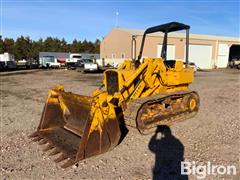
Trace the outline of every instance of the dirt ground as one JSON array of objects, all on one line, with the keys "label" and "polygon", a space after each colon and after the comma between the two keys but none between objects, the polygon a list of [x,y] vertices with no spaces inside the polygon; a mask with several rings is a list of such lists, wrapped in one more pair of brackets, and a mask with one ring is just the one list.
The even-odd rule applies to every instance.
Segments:
[{"label": "dirt ground", "polygon": [[[90,95],[91,91],[100,86],[103,77],[102,74],[82,74],[76,71],[56,70],[41,70],[32,72],[17,74],[13,73],[9,74],[0,74],[1,84],[0,88],[1,96],[1,142],[0,146],[1,154],[1,175],[0,179],[153,179],[152,169],[156,160],[156,156],[149,148],[149,143],[153,134],[143,136],[131,129],[121,144],[111,151],[107,153],[81,161],[78,166],[74,166],[64,170],[60,168],[57,164],[53,162],[54,157],[50,157],[42,151],[42,147],[37,144],[30,141],[27,136],[31,134],[38,126],[44,103],[46,99],[48,89],[57,84],[64,84],[67,91],[85,95]],[[206,164],[209,160],[212,164],[219,165],[235,165],[237,168],[237,176],[226,175],[224,176],[217,175],[207,176],[206,179],[238,179],[240,176],[239,168],[240,158],[240,111],[239,106],[240,94],[240,71],[236,70],[217,70],[219,71],[197,72],[195,81],[190,88],[199,92],[201,103],[199,113],[193,118],[170,127],[172,132],[172,136],[184,149],[184,159],[191,162],[194,161],[198,164]],[[196,179],[196,176],[190,175],[188,179]]]}]

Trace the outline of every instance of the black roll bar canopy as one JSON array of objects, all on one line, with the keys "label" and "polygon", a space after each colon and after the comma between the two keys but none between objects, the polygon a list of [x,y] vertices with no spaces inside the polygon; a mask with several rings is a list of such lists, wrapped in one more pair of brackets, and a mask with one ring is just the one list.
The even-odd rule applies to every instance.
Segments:
[{"label": "black roll bar canopy", "polygon": [[189,31],[190,27],[191,26],[187,25],[177,22],[172,22],[168,23],[152,27],[149,28],[145,30],[142,41],[139,54],[137,59],[139,62],[142,57],[143,50],[145,41],[146,35],[149,34],[157,32],[163,32],[164,34],[164,38],[162,47],[161,56],[164,60],[166,60],[167,54],[167,43],[168,33],[176,31],[185,30],[186,30],[186,64],[188,64],[188,60],[189,44]]}]

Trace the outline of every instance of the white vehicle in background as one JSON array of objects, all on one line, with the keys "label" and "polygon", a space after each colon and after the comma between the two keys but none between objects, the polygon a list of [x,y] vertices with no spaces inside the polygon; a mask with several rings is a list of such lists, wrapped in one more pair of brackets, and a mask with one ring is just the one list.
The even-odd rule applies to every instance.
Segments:
[{"label": "white vehicle in background", "polygon": [[229,67],[231,68],[235,68],[240,69],[240,57],[234,57],[231,59],[230,60],[228,64]]},{"label": "white vehicle in background", "polygon": [[3,62],[10,61],[15,61],[14,55],[13,55],[9,53],[8,53],[4,52],[6,53],[0,54],[0,61],[5,61]]},{"label": "white vehicle in background", "polygon": [[4,52],[6,53],[0,54],[0,69],[3,70],[7,70],[16,69],[17,65],[16,67],[16,63],[15,60],[14,55]]},{"label": "white vehicle in background", "polygon": [[196,71],[197,73],[198,68],[194,62],[189,62],[189,66],[193,68],[195,73]]},{"label": "white vehicle in background", "polygon": [[100,70],[99,67],[99,66],[94,60],[90,59],[82,59],[80,60],[79,60],[77,64],[79,69],[81,70],[81,68],[83,72],[98,72]]},{"label": "white vehicle in background", "polygon": [[[189,61],[188,66],[194,69],[194,73],[196,73],[199,68],[197,66],[194,62],[190,62]],[[186,64],[185,61],[184,64]]]},{"label": "white vehicle in background", "polygon": [[68,63],[77,63],[79,60],[84,59],[92,59],[91,56],[93,55],[89,54],[83,54],[77,53],[73,53],[71,54],[70,55],[68,59],[66,59],[67,64]]},{"label": "white vehicle in background", "polygon": [[57,62],[57,59],[53,56],[43,56],[45,57],[41,57],[39,60],[40,69],[41,68],[60,68],[61,64],[62,63]]},{"label": "white vehicle in background", "polygon": [[95,72],[99,71],[98,64],[96,63],[85,63],[84,66],[84,72]]},{"label": "white vehicle in background", "polygon": [[77,69],[75,68],[79,67],[79,63],[81,60],[90,59],[97,59],[99,56],[99,54],[95,54],[79,53],[72,53],[70,54],[68,59],[66,59],[66,63],[67,69]]},{"label": "white vehicle in background", "polygon": [[74,54],[70,54],[69,59],[66,60],[67,63],[77,63],[77,61],[82,59],[82,55],[77,53],[72,53]]},{"label": "white vehicle in background", "polygon": [[24,59],[16,61],[16,64],[18,69],[25,68],[26,68],[27,64],[27,61]]},{"label": "white vehicle in background", "polygon": [[70,54],[69,58],[67,60],[66,58],[66,63],[67,69],[74,69],[72,70],[76,69],[76,65],[78,61],[82,59],[82,55],[81,54],[73,53],[75,54]]}]

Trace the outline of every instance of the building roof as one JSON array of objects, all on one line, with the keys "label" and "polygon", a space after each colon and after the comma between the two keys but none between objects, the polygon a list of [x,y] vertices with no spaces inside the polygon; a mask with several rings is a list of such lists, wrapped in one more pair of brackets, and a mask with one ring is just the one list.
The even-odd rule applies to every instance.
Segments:
[{"label": "building roof", "polygon": [[70,56],[70,54],[77,55],[81,54],[82,55],[92,56],[96,58],[99,58],[100,55],[99,54],[89,53],[74,53],[68,52],[70,53],[60,52],[39,52],[39,57],[49,56],[53,56],[57,58],[69,58]]},{"label": "building roof", "polygon": [[[197,34],[190,34],[190,38],[193,39],[211,40],[215,40],[230,41],[235,41],[240,43],[240,39],[239,37],[235,37],[217,36],[213,35]],[[138,36],[142,36],[143,35],[145,30],[137,29],[118,28],[114,28],[126,32],[132,35]],[[174,33],[169,33],[169,37],[185,38],[185,33],[180,33],[172,32]],[[156,33],[148,34],[148,36],[159,37],[163,37],[163,33],[162,32],[158,32]]]},{"label": "building roof", "polygon": [[56,52],[39,52],[39,57],[50,56],[52,56],[60,58],[69,58],[70,53]]}]

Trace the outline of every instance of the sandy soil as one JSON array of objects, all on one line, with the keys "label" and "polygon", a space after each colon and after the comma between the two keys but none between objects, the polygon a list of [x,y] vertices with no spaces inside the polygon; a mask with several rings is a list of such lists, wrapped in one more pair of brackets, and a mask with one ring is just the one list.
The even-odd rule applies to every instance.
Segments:
[{"label": "sandy soil", "polygon": [[[90,92],[101,84],[102,74],[82,74],[76,71],[54,70],[39,71],[29,72],[18,74],[13,73],[9,74],[0,74],[1,84],[0,90],[1,94],[1,142],[0,146],[1,154],[1,172],[0,179],[153,179],[152,171],[157,157],[149,148],[149,143],[153,134],[143,136],[130,128],[127,135],[120,145],[110,152],[82,161],[77,165],[64,170],[53,162],[53,158],[40,150],[43,148],[36,143],[30,142],[27,136],[33,132],[38,125],[48,89],[57,84],[64,84],[66,90],[85,95],[90,95]],[[219,165],[235,165],[237,168],[237,176],[207,176],[206,179],[216,179],[221,177],[225,179],[238,179],[240,176],[239,168],[240,158],[240,142],[239,138],[240,132],[240,116],[239,101],[240,83],[239,79],[240,71],[234,70],[219,70],[221,71],[202,72],[198,72],[196,76],[195,82],[191,85],[191,89],[198,91],[201,99],[201,105],[199,113],[194,118],[177,124],[170,127],[172,132],[171,138],[179,145],[184,148],[184,159],[190,161],[194,161],[198,164],[205,164],[210,160],[212,164]],[[190,175],[188,179],[196,179],[196,176]]]}]

